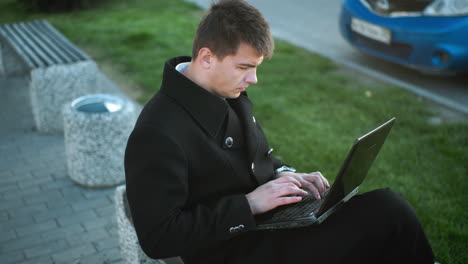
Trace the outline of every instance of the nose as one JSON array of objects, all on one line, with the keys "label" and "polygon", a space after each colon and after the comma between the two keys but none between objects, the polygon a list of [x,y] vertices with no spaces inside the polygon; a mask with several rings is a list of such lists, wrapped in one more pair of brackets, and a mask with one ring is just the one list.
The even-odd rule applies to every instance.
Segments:
[{"label": "nose", "polygon": [[250,84],[256,84],[258,82],[256,72],[256,68],[252,68],[252,69],[248,71],[246,76],[245,81],[246,82]]}]

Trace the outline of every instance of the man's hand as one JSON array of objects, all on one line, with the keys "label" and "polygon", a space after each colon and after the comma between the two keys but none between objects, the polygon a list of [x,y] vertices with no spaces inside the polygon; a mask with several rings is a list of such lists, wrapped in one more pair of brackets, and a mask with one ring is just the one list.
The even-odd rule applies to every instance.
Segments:
[{"label": "man's hand", "polygon": [[316,199],[321,199],[321,195],[326,189],[331,188],[327,180],[320,172],[304,173],[299,173],[284,171],[275,176],[278,180],[284,177],[288,177],[296,179],[300,183],[303,188],[307,188],[313,194]]},{"label": "man's hand", "polygon": [[307,195],[307,192],[301,189],[302,185],[301,182],[294,177],[285,176],[268,182],[260,186],[250,193],[246,195],[248,201],[250,206],[251,211],[254,215],[263,213],[282,205],[294,203],[301,201],[303,196]]}]

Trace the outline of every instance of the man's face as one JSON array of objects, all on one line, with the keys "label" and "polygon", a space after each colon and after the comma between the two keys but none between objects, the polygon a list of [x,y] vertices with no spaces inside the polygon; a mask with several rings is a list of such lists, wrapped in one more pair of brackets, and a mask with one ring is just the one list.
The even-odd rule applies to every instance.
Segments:
[{"label": "man's face", "polygon": [[229,55],[220,60],[215,56],[210,72],[210,87],[207,87],[209,91],[216,95],[227,98],[237,98],[241,92],[245,91],[249,85],[257,83],[256,69],[263,62],[263,55],[259,56],[254,48],[247,44],[241,43],[235,55]]}]

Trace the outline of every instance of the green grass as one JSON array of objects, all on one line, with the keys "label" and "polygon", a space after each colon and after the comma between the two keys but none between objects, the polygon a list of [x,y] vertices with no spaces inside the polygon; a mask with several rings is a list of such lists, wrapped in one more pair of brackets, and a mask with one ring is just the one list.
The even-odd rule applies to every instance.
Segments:
[{"label": "green grass", "polygon": [[[402,89],[377,82],[369,82],[360,74],[344,74],[337,65],[321,57],[278,40],[274,58],[264,61],[259,70],[259,84],[249,88],[249,95],[255,103],[255,115],[262,125],[276,154],[302,171],[322,171],[329,179],[333,179],[353,140],[358,136],[393,116],[397,116],[397,122],[374,165],[362,190],[369,190],[385,187],[390,187],[408,199],[416,209],[433,247],[438,261],[442,263],[468,263],[467,191],[468,161],[468,124],[452,124],[430,125],[426,121],[435,114],[423,101]],[[193,32],[202,14],[195,6],[179,0],[138,1],[108,0],[100,3],[91,9],[69,13],[33,14],[26,12],[22,5],[13,0],[0,0],[0,24],[42,18],[47,19],[65,35],[91,55],[101,65],[109,65],[122,77],[136,83],[142,93],[138,100],[143,103],[159,88],[163,64],[166,59],[180,55],[190,55]]]}]

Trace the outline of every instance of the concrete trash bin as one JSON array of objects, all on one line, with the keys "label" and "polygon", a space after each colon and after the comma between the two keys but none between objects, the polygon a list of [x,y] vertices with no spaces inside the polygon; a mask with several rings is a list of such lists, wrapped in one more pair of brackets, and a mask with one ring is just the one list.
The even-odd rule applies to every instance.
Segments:
[{"label": "concrete trash bin", "polygon": [[120,184],[125,180],[123,163],[124,159],[124,153],[128,137],[134,126],[136,119],[135,107],[134,104],[122,97],[108,94],[92,94],[77,98],[69,104],[66,104],[63,109],[64,125],[65,152],[66,156],[68,173],[71,179],[78,184],[88,187],[108,187]]}]

